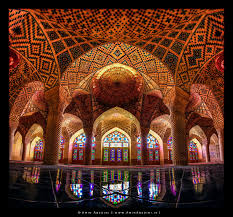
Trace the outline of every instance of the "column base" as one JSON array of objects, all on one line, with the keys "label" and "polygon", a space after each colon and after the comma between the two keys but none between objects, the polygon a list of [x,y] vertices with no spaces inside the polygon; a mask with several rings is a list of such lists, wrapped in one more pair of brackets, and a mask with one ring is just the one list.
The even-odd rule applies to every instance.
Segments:
[{"label": "column base", "polygon": [[173,165],[178,166],[184,166],[188,165],[188,161],[184,160],[173,160]]},{"label": "column base", "polygon": [[58,162],[45,162],[44,160],[43,165],[58,165]]}]

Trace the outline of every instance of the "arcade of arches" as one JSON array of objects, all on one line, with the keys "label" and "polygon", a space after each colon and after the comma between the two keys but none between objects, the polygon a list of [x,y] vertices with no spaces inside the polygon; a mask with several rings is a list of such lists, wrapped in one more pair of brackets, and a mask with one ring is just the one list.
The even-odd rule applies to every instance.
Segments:
[{"label": "arcade of arches", "polygon": [[187,165],[191,163],[201,163],[224,162],[224,38],[223,9],[215,9],[94,9],[9,9],[9,113],[9,161],[34,161],[52,165],[60,164],[89,165]]}]

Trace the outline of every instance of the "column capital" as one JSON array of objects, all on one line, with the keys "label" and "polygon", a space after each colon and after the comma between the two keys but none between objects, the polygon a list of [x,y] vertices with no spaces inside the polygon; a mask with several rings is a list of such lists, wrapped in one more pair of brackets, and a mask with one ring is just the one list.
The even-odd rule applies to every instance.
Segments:
[{"label": "column capital", "polygon": [[151,129],[147,127],[143,127],[142,125],[141,130],[141,136],[143,137],[148,135],[150,130]]},{"label": "column capital", "polygon": [[51,109],[55,110],[59,109],[63,112],[67,105],[71,102],[71,98],[68,92],[62,86],[58,85],[46,91],[45,92],[45,99],[50,108]]},{"label": "column capital", "polygon": [[172,91],[173,92],[170,99],[171,100],[170,107],[171,112],[174,112],[185,113],[185,110],[187,105],[189,101],[190,95],[186,92],[180,88],[178,87],[174,87]]}]

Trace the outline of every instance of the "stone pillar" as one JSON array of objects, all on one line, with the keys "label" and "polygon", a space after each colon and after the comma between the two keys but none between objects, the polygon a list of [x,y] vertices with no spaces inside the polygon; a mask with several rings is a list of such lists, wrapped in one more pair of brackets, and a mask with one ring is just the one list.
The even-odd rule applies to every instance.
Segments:
[{"label": "stone pillar", "polygon": [[44,164],[53,165],[58,164],[58,158],[60,143],[61,131],[61,127],[63,116],[63,112],[65,107],[61,97],[60,87],[58,86],[57,86],[45,92],[45,98],[48,105],[48,110],[47,123],[45,135],[44,159]]},{"label": "stone pillar", "polygon": [[85,151],[85,155],[84,160],[85,158],[84,164],[87,165],[91,165],[92,163],[91,158],[92,142],[92,127],[88,127],[90,128],[84,128],[84,131],[86,136]]},{"label": "stone pillar", "polygon": [[224,128],[222,129],[217,129],[219,144],[220,157],[220,161],[224,161]]},{"label": "stone pillar", "polygon": [[142,154],[141,152],[142,156],[141,154],[142,159],[141,161],[142,165],[148,165],[149,160],[148,157],[147,142],[147,136],[149,132],[149,128],[143,128],[142,126],[141,131],[141,140],[142,150],[141,148]]},{"label": "stone pillar", "polygon": [[23,148],[22,153],[22,161],[25,161],[26,159],[26,144],[25,137],[26,136],[22,135],[22,143],[23,145],[22,150]]},{"label": "stone pillar", "polygon": [[69,163],[68,161],[69,145],[70,137],[66,129],[67,128],[62,128],[62,133],[64,140],[64,154],[63,152],[64,156],[63,161],[64,164],[68,164]]},{"label": "stone pillar", "polygon": [[205,156],[206,154],[205,158],[206,156],[206,161],[207,163],[210,162],[210,155],[209,148],[210,142],[210,138],[207,138],[205,148]]},{"label": "stone pillar", "polygon": [[9,160],[11,160],[11,155],[14,142],[14,136],[16,128],[10,128],[9,126]]},{"label": "stone pillar", "polygon": [[186,128],[185,113],[185,109],[188,102],[189,97],[187,93],[176,87],[175,91],[175,95],[172,104],[170,113],[171,125],[171,129],[173,140],[172,150],[173,160],[173,164],[176,165],[187,165],[188,163],[188,151],[186,143]]}]

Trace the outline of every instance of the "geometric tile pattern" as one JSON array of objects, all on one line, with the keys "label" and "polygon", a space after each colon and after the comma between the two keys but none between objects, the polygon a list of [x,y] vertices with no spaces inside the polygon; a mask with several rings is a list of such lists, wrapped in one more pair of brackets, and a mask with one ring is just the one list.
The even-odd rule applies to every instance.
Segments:
[{"label": "geometric tile pattern", "polygon": [[176,78],[176,82],[183,90],[189,91],[190,84],[197,75],[201,73],[200,69],[207,61],[218,53],[223,50],[224,42],[224,11],[220,11],[215,13],[206,15],[201,21],[189,41],[184,51],[177,70]]},{"label": "geometric tile pattern", "polygon": [[44,86],[42,82],[36,81],[29,83],[21,89],[14,103],[10,112],[10,118],[9,116],[10,122],[15,121],[17,122],[21,116],[26,106],[35,92],[39,90],[44,90]]},{"label": "geometric tile pattern", "polygon": [[30,129],[35,123],[40,125],[42,128],[44,133],[46,130],[46,120],[42,115],[40,112],[36,112],[29,116],[22,116],[19,121],[19,124],[16,131],[19,130],[23,136],[26,136],[27,133]]},{"label": "geometric tile pattern", "polygon": [[[205,111],[206,114],[210,112],[211,116],[210,117],[212,116],[215,128],[217,129],[219,128],[223,128],[224,124],[224,115],[219,104],[214,95],[211,89],[205,85],[199,84],[195,84],[193,85],[192,86],[192,91],[198,93],[201,98],[202,102],[206,105],[209,111]],[[199,113],[201,111],[200,107],[199,109]],[[202,112],[203,114],[203,111]]]},{"label": "geometric tile pattern", "polygon": [[[70,94],[72,94],[76,87],[77,89],[77,84],[87,76],[97,71],[103,67],[115,63],[120,63],[125,65],[130,66],[135,69],[140,73],[144,73],[155,82],[156,82],[165,96],[167,90],[169,90],[169,86],[173,87],[174,82],[171,74],[165,65],[161,63],[158,59],[149,53],[142,50],[138,48],[124,43],[117,42],[115,43],[109,43],[95,48],[83,55],[79,58],[73,63],[69,67],[64,73],[61,78],[61,85],[68,86]],[[154,88],[148,79],[145,76],[144,79],[146,82],[144,91],[146,92],[153,88]],[[86,86],[85,89],[86,91],[90,91],[90,87]]]},{"label": "geometric tile pattern", "polygon": [[57,67],[51,47],[48,41],[36,20],[31,14],[24,11],[15,10],[9,9],[9,28],[10,46],[21,54],[30,61],[33,66],[37,71],[39,73],[38,78],[40,75],[42,81],[45,85],[45,89],[55,86],[58,80],[59,75],[57,71]]},{"label": "geometric tile pattern", "polygon": [[20,54],[19,53],[20,58],[19,59],[19,63],[15,68],[11,69],[9,69],[9,109],[10,111],[18,95],[21,90],[26,84],[38,80],[36,81],[40,81],[41,79],[40,75],[30,62]]},{"label": "geometric tile pattern", "polygon": [[[218,9],[9,9],[9,35],[10,47],[20,54],[20,62],[18,66],[9,72],[9,80],[10,86],[9,91],[11,115],[11,119],[18,119],[30,97],[37,88],[29,85],[25,86],[28,82],[39,81],[43,83],[45,90],[52,88],[60,82],[72,92],[80,81],[88,75],[107,65],[118,62],[135,68],[139,73],[143,73],[157,83],[165,97],[169,92],[169,88],[175,84],[189,93],[191,84],[197,85],[194,92],[201,96],[202,102],[194,111],[204,116],[213,117],[215,126],[223,126],[224,94],[224,75],[214,66],[214,57],[223,50],[224,42],[224,9]],[[145,92],[153,86],[145,76],[146,83]],[[208,85],[203,87],[197,84]],[[30,86],[31,90],[26,90]],[[89,89],[88,85],[84,88]],[[38,88],[42,87],[41,83]]]},{"label": "geometric tile pattern", "polygon": [[216,56],[217,56],[218,58],[218,53],[217,55],[215,56],[202,67],[199,74],[197,74],[193,81],[193,84],[197,83],[201,84],[205,84],[209,86],[213,93],[221,109],[222,113],[224,113],[224,72],[219,71],[216,67],[215,62]]},{"label": "geometric tile pattern", "polygon": [[156,56],[166,64],[169,69],[174,73],[178,62],[178,58],[189,36],[192,32],[202,15],[213,10],[203,9],[27,9],[42,25],[43,30],[50,40],[60,68],[60,73],[64,72],[71,62],[79,56],[94,48],[107,42],[121,41],[143,49]]}]

